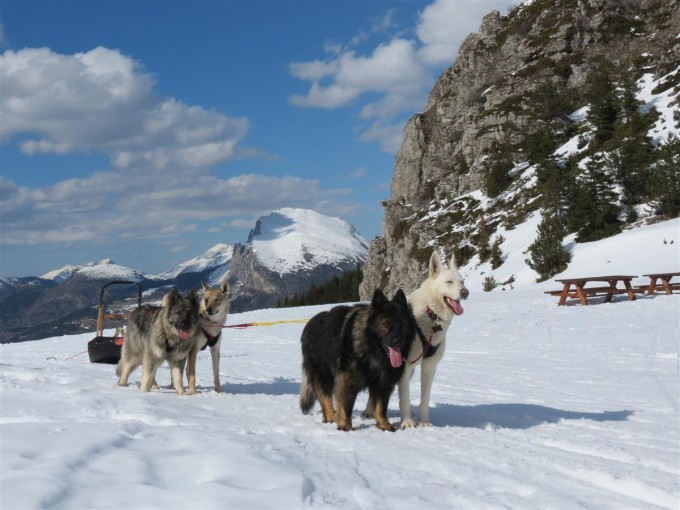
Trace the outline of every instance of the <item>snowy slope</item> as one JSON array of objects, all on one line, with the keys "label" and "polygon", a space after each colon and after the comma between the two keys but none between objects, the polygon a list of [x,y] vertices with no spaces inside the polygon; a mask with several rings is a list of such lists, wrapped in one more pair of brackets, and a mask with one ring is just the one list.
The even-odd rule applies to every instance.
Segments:
[{"label": "snowy slope", "polygon": [[659,86],[668,83],[672,83],[677,80],[677,76],[680,71],[680,65],[675,70],[660,78],[655,80],[652,73],[645,74],[638,82],[640,89],[638,95],[638,99],[644,103],[643,110],[647,111],[651,108],[655,108],[659,113],[659,118],[649,132],[649,136],[658,143],[666,141],[669,136],[680,137],[680,123],[673,117],[678,114],[678,101],[680,101],[680,87],[676,85],[659,92],[654,92]]},{"label": "snowy slope", "polygon": [[72,276],[71,275],[84,266],[72,265],[69,264],[59,269],[54,270],[45,274],[40,278],[51,280],[57,283],[62,283]]},{"label": "snowy slope", "polygon": [[[589,243],[575,243],[573,234],[564,239],[564,246],[572,252],[572,261],[566,271],[554,277],[568,277],[619,274],[641,275],[647,273],[680,270],[680,218],[648,226],[631,229],[611,238]],[[496,289],[523,288],[534,285],[537,274],[529,268],[525,261],[529,256],[527,250],[536,237],[538,226],[542,219],[541,211],[537,211],[512,230],[506,230],[502,224],[489,241],[491,245],[499,235],[506,240],[500,245],[505,261],[498,269],[492,270],[490,263],[479,264],[479,257],[475,256],[462,270],[471,289],[481,289],[485,278],[492,275],[499,284],[514,279],[512,284],[501,285]],[[680,137],[680,124],[675,119],[680,99],[680,86],[667,87],[663,84],[671,83],[680,71],[679,66],[675,70],[657,79],[650,73],[645,74],[637,83],[639,88],[637,99],[642,102],[641,110],[646,112],[655,107],[660,116],[648,133],[649,137],[659,144],[667,142],[671,136]],[[586,144],[580,143],[591,136],[593,130],[588,128],[587,115],[589,106],[585,106],[570,115],[571,120],[583,126],[583,130],[556,150],[553,155],[565,159],[585,151]],[[535,166],[522,161],[511,171],[512,175],[521,173],[521,177],[513,187],[501,195],[501,199],[510,202],[513,197],[524,189],[535,186]],[[493,202],[479,190],[466,195],[480,201],[479,208],[488,209]],[[643,205],[637,208],[639,218],[643,220],[651,216],[652,208]],[[427,221],[446,210],[435,210],[420,221]],[[544,288],[556,285],[549,280],[540,286]],[[643,278],[636,283],[645,283]],[[629,256],[631,250],[636,256]]]},{"label": "snowy slope", "polygon": [[252,244],[258,260],[265,268],[277,273],[287,273],[315,267],[322,264],[333,264],[339,261],[355,260],[358,264],[366,261],[368,250],[368,242],[350,224],[339,218],[326,216],[308,209],[282,208],[260,218],[250,240]]},{"label": "snowy slope", "polygon": [[201,273],[208,270],[220,268],[225,274],[228,269],[228,265],[233,255],[233,246],[226,244],[217,244],[201,255],[180,264],[169,270],[149,278],[153,279],[160,280],[168,280],[176,278],[182,274],[193,273]]},{"label": "snowy slope", "polygon": [[143,279],[143,275],[133,269],[123,266],[117,264],[110,259],[105,259],[100,261],[84,265],[74,272],[73,276],[91,279],[102,280],[124,280],[139,281]]},{"label": "snowy slope", "polygon": [[[509,232],[501,227],[496,234],[506,238],[500,247],[506,258],[504,264],[494,271],[489,262],[479,265],[477,256],[461,270],[467,285],[471,290],[481,290],[485,277],[492,275],[497,282],[504,282],[513,276],[515,280],[511,287],[519,289],[534,288],[555,288],[554,278],[562,278],[588,276],[621,274],[638,276],[634,284],[648,283],[649,279],[640,275],[661,272],[671,272],[680,271],[680,218],[628,230],[606,239],[585,243],[573,243],[574,234],[565,239],[564,245],[572,251],[572,260],[566,270],[553,278],[539,284],[535,282],[538,275],[526,265],[525,260],[529,255],[525,252],[536,237],[536,229],[540,220],[540,215],[537,211],[524,223]],[[509,284],[497,289],[510,289]]]},{"label": "snowy slope", "polygon": [[[473,294],[449,331],[448,351],[439,367],[432,393],[432,427],[384,433],[358,414],[367,401],[365,392],[359,396],[354,415],[356,431],[347,434],[321,422],[318,405],[309,417],[298,411],[301,323],[225,330],[221,363],[223,393],[213,393],[209,354],[200,352],[198,366],[199,395],[179,397],[167,388],[146,395],[138,391],[139,371],[132,375],[130,388],[117,388],[113,366],[90,364],[84,351],[90,334],[0,346],[0,507],[8,509],[39,508],[166,509],[170,508],[295,509],[299,508],[444,509],[518,508],[525,509],[677,509],[680,495],[680,421],[678,353],[680,295],[643,297],[632,303],[619,296],[611,304],[557,307],[554,299],[536,289]],[[328,307],[261,310],[228,317],[228,323],[306,318]],[[398,423],[397,398],[392,396],[388,416]],[[166,365],[158,372],[161,386],[170,383]],[[418,376],[413,380],[414,405],[418,404]]]}]

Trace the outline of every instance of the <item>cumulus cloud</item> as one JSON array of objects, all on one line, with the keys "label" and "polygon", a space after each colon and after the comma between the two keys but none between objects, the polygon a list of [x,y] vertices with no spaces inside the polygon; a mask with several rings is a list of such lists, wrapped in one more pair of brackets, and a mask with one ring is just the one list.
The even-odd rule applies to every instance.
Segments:
[{"label": "cumulus cloud", "polygon": [[[354,46],[368,39],[366,33],[361,32],[346,45],[326,44],[326,50],[331,56],[326,60],[290,63],[289,69],[292,76],[311,83],[306,95],[292,95],[288,101],[295,106],[331,109],[355,105],[359,108],[359,118],[368,121],[370,125],[360,128],[359,140],[377,142],[385,152],[396,152],[401,142],[401,133],[406,118],[422,107],[438,73],[445,67],[452,64],[460,44],[469,33],[477,30],[484,15],[494,9],[505,9],[508,3],[500,0],[436,0],[420,13],[416,25],[402,31],[387,41],[379,43],[366,57],[358,54]],[[394,11],[390,11],[383,18],[372,22],[371,33],[384,32],[396,27]]]},{"label": "cumulus cloud", "polygon": [[114,242],[127,239],[158,239],[178,236],[196,230],[199,223],[231,216],[241,217],[249,215],[254,218],[273,209],[293,204],[336,215],[354,210],[354,206],[342,203],[341,198],[350,192],[346,189],[322,189],[319,181],[294,177],[277,177],[255,174],[241,175],[224,179],[208,174],[173,174],[170,180],[165,175],[160,183],[159,177],[150,173],[132,173],[123,179],[118,172],[99,172],[87,178],[70,179],[42,188],[23,187],[0,176],[0,223],[4,226],[0,244],[7,246],[22,246],[46,243],[101,242]]},{"label": "cumulus cloud", "polygon": [[226,116],[216,111],[186,104],[176,99],[158,94],[154,77],[138,62],[116,50],[97,48],[88,52],[65,56],[46,48],[26,49],[0,54],[0,144],[17,143],[21,151],[28,156],[42,153],[63,154],[90,152],[107,154],[111,162],[111,168],[85,177],[64,180],[45,187],[27,187],[0,176],[0,246],[29,246],[47,243],[110,243],[133,239],[175,239],[201,228],[201,223],[232,216],[258,216],[273,209],[291,205],[312,208],[331,214],[347,210],[342,200],[348,191],[343,189],[322,189],[318,181],[286,176],[240,175],[227,178],[218,177],[210,170],[217,164],[249,156],[267,157],[255,149],[241,147],[249,128],[248,119]]},{"label": "cumulus cloud", "polygon": [[87,52],[70,55],[58,54],[47,48],[28,48],[17,51],[8,50],[0,56],[0,81],[3,91],[0,97],[0,143],[6,143],[15,136],[22,135],[21,149],[25,154],[48,153],[62,154],[87,151],[99,151],[109,154],[114,165],[120,168],[128,168],[139,164],[149,168],[162,169],[171,166],[205,167],[242,156],[238,145],[248,132],[248,119],[228,117],[218,112],[185,104],[173,98],[162,97],[154,91],[155,79],[140,63],[115,50],[99,47]]}]

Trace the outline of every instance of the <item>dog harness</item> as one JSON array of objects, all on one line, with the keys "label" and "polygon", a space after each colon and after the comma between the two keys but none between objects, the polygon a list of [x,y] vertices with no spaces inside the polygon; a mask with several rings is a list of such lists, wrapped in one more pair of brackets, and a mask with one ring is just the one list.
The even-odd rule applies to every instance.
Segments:
[{"label": "dog harness", "polygon": [[201,349],[201,350],[205,350],[209,345],[211,348],[215,346],[219,340],[221,336],[221,331],[216,335],[214,335],[214,336],[207,332],[205,328],[201,327],[201,331],[206,337],[208,341],[207,342]]},{"label": "dog harness", "polygon": [[415,364],[422,358],[426,359],[435,355],[440,344],[436,345],[432,345],[432,336],[437,332],[443,330],[442,326],[438,322],[440,318],[438,316],[428,305],[426,310],[430,318],[433,322],[432,329],[432,333],[428,340],[416,321],[416,330],[419,338],[422,344],[422,352],[416,359],[409,362],[411,364]]}]

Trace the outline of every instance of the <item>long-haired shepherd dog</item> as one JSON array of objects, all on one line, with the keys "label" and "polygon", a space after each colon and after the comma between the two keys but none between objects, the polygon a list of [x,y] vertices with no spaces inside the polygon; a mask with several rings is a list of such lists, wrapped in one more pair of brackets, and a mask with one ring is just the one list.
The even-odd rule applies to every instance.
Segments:
[{"label": "long-haired shepherd dog", "polygon": [[127,386],[130,373],[138,366],[142,365],[141,391],[148,392],[155,384],[156,371],[165,359],[170,366],[172,382],[178,394],[183,394],[182,375],[187,356],[196,342],[196,336],[199,331],[198,294],[194,289],[183,298],[174,287],[164,296],[162,306],[143,305],[132,312],[128,322],[127,334],[121,352],[121,358],[116,369],[120,386]]},{"label": "long-haired shepherd dog", "polygon": [[[404,360],[416,335],[416,324],[403,291],[399,290],[391,301],[377,288],[370,304],[342,305],[316,315],[306,324],[301,336],[302,360],[302,381],[300,393],[300,409],[305,414],[309,414],[316,400],[321,404],[324,423],[337,421],[337,429],[347,431],[352,430],[352,414],[356,398],[359,392],[368,387],[369,396],[375,404],[375,418],[379,429],[394,431],[386,416],[390,397],[404,370]],[[333,407],[333,393],[337,403],[337,417]]]},{"label": "long-haired shepherd dog", "polygon": [[196,363],[198,351],[210,347],[215,392],[221,392],[221,387],[219,370],[220,348],[223,325],[226,321],[230,306],[228,295],[229,286],[226,278],[218,288],[212,288],[202,282],[203,295],[200,300],[199,308],[200,330],[195,346],[189,353],[187,366],[188,394],[196,394]]}]

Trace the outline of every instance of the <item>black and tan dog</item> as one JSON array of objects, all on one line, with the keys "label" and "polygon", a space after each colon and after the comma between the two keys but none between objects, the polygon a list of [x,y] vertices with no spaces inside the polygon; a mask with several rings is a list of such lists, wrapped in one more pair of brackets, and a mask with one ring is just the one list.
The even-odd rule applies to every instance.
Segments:
[{"label": "black and tan dog", "polygon": [[[337,422],[338,430],[352,431],[352,414],[357,394],[368,387],[370,397],[375,404],[374,413],[378,427],[383,430],[396,430],[388,421],[386,414],[390,397],[404,370],[404,360],[416,335],[416,324],[403,291],[399,290],[390,302],[380,290],[376,290],[370,304],[342,305],[316,315],[306,325],[301,336],[302,358],[302,381],[300,395],[300,408],[304,414],[309,414],[316,400],[320,400],[324,422]],[[333,408],[333,396],[334,392],[337,406],[337,418]]]}]

